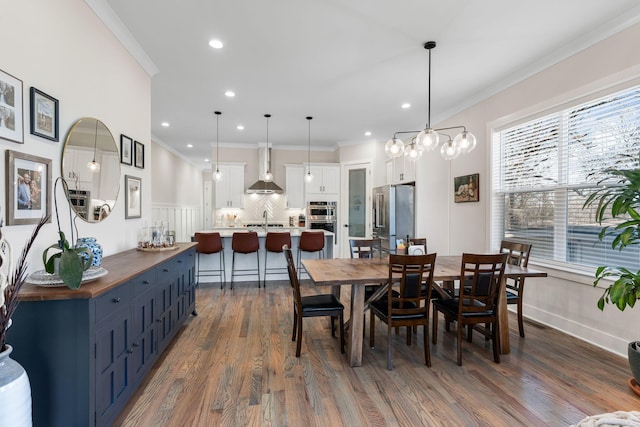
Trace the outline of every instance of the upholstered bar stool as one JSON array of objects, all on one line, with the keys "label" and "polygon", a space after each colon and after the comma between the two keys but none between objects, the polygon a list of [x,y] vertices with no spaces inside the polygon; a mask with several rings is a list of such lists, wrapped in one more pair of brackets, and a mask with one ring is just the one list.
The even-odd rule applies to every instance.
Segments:
[{"label": "upholstered bar stool", "polygon": [[[258,253],[259,249],[259,240],[256,232],[251,231],[249,232],[234,232],[232,236],[232,249],[233,253],[232,258],[232,272],[230,289],[233,289],[234,280],[234,276],[238,276],[257,275],[259,287],[260,287],[260,276],[259,257]],[[243,254],[250,254],[255,253],[256,257],[257,267],[254,269],[248,268],[235,270],[235,261],[236,253]],[[240,273],[236,273],[237,270]]]},{"label": "upholstered bar stool", "polygon": [[324,258],[324,251],[325,237],[324,232],[320,231],[316,232],[307,231],[303,231],[300,236],[297,254],[297,265],[298,275],[300,278],[302,273],[301,268],[304,269],[304,266],[301,267],[301,252],[317,252],[319,258]]},{"label": "upholstered bar stool", "polygon": [[[222,289],[226,283],[226,277],[223,245],[221,235],[217,232],[207,232],[209,233],[196,232],[193,241],[197,242],[196,249],[197,256],[196,283],[199,283],[200,277],[209,276],[215,276],[220,277],[220,288]],[[200,259],[201,255],[209,255],[211,254],[219,254],[219,261],[217,269],[202,269]]]},{"label": "upholstered bar stool", "polygon": [[[285,265],[278,267],[268,267],[269,252],[281,254],[283,251],[283,247],[285,244],[289,248],[291,248],[291,237],[290,232],[267,232],[265,240],[265,250],[264,265],[265,267],[264,272],[263,283],[266,288],[266,278],[267,274],[287,274],[287,266]],[[276,259],[280,260],[283,259],[279,257]]]}]

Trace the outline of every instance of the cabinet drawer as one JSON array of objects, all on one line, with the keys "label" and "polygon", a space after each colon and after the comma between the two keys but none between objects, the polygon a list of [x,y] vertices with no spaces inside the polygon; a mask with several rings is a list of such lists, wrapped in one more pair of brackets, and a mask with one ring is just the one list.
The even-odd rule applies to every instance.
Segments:
[{"label": "cabinet drawer", "polygon": [[99,297],[95,300],[96,314],[96,322],[102,321],[106,317],[115,312],[124,309],[130,309],[132,300],[131,293],[130,282],[128,282],[114,289]]},{"label": "cabinet drawer", "polygon": [[156,276],[156,269],[152,269],[130,280],[131,287],[134,298],[144,293],[155,287],[157,279]]}]

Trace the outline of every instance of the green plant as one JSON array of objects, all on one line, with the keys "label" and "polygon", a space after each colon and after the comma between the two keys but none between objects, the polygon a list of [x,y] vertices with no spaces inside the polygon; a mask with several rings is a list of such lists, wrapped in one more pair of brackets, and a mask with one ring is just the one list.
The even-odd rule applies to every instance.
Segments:
[{"label": "green plant", "polygon": [[[626,170],[616,169],[608,169],[604,171],[610,176],[617,178],[619,185],[601,188],[590,195],[585,202],[583,208],[590,206],[597,201],[596,212],[595,210],[596,221],[600,224],[607,219],[607,215],[609,212],[612,218],[623,218],[622,222],[613,227],[609,226],[603,227],[598,236],[601,240],[606,236],[613,235],[612,248],[622,250],[628,246],[640,244],[640,168]],[[633,308],[640,295],[640,270],[635,272],[625,267],[599,266],[596,271],[594,286],[597,286],[600,281],[607,278],[617,278],[612,284],[607,287],[597,303],[599,309],[603,310],[606,303],[614,304],[621,311],[625,309],[627,305]]]},{"label": "green plant", "polygon": [[[64,232],[61,230],[57,204],[57,197],[55,197],[55,188],[60,180],[66,195],[68,192],[68,187],[66,181],[59,176],[56,180],[54,188],[54,202],[58,227],[58,231],[60,238],[57,243],[50,246],[43,251],[43,262],[47,273],[52,274],[57,273],[66,286],[74,290],[79,288],[82,282],[83,272],[90,267],[93,259],[93,254],[89,249],[84,247],[80,248],[70,244],[66,238]],[[74,229],[73,222],[71,219],[71,236],[73,242],[74,240]],[[52,249],[58,251],[50,255],[49,253]],[[70,219],[71,217],[71,208],[70,210]]]}]

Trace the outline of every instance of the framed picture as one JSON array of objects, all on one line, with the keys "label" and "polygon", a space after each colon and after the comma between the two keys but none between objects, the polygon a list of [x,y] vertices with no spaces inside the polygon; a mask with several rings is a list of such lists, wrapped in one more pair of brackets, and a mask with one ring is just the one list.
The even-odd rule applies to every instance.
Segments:
[{"label": "framed picture", "polygon": [[31,86],[30,93],[30,130],[31,134],[54,141],[59,141],[59,104],[58,100]]},{"label": "framed picture", "polygon": [[6,202],[7,210],[6,219],[7,225],[37,224],[41,217],[51,214],[51,182],[52,178],[51,165],[52,160],[10,150],[6,150]]},{"label": "framed picture", "polygon": [[142,168],[144,168],[144,146],[141,142],[135,141],[135,149],[134,147],[135,153],[135,167]]},{"label": "framed picture", "polygon": [[133,139],[123,134],[120,134],[120,159],[121,163],[129,165],[133,165]]},{"label": "framed picture", "polygon": [[125,219],[141,218],[141,178],[135,177],[129,175],[125,175]]},{"label": "framed picture", "polygon": [[0,137],[18,143],[24,143],[23,126],[23,85],[22,81],[0,70]]},{"label": "framed picture", "polygon": [[472,174],[470,175],[460,176],[454,178],[454,199],[455,203],[468,202],[479,202],[479,174]]}]

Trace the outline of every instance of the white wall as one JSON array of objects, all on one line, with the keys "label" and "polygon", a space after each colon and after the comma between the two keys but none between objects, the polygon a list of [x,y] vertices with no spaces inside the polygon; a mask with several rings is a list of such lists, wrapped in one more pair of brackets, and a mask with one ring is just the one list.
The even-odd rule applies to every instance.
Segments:
[{"label": "white wall", "polygon": [[[32,0],[6,3],[0,14],[0,27],[5,37],[0,56],[0,69],[23,81],[24,145],[0,139],[1,151],[13,150],[52,159],[53,180],[60,175],[61,153],[68,130],[77,119],[84,117],[96,117],[104,122],[119,143],[119,135],[123,133],[143,143],[147,162],[145,169],[122,165],[120,181],[121,190],[113,213],[101,224],[89,224],[81,220],[77,221],[80,236],[95,236],[104,247],[105,256],[133,248],[137,245],[137,233],[141,220],[124,220],[124,174],[140,177],[142,181],[142,216],[150,215],[152,187],[150,159],[152,155],[152,145],[150,139],[150,78],[90,9],[83,0]],[[29,90],[31,85],[59,100],[60,116],[60,142],[53,142],[31,135],[29,131]],[[43,268],[41,260],[42,250],[58,240],[56,223],[54,218],[41,232],[32,251],[28,266],[31,271]],[[33,229],[32,225],[6,226],[2,229],[17,255]],[[66,197],[59,190],[58,197],[63,230],[68,236],[70,229]],[[5,160],[0,163],[1,186],[6,190]],[[1,197],[0,203],[3,219],[5,216],[5,198]]]}]

